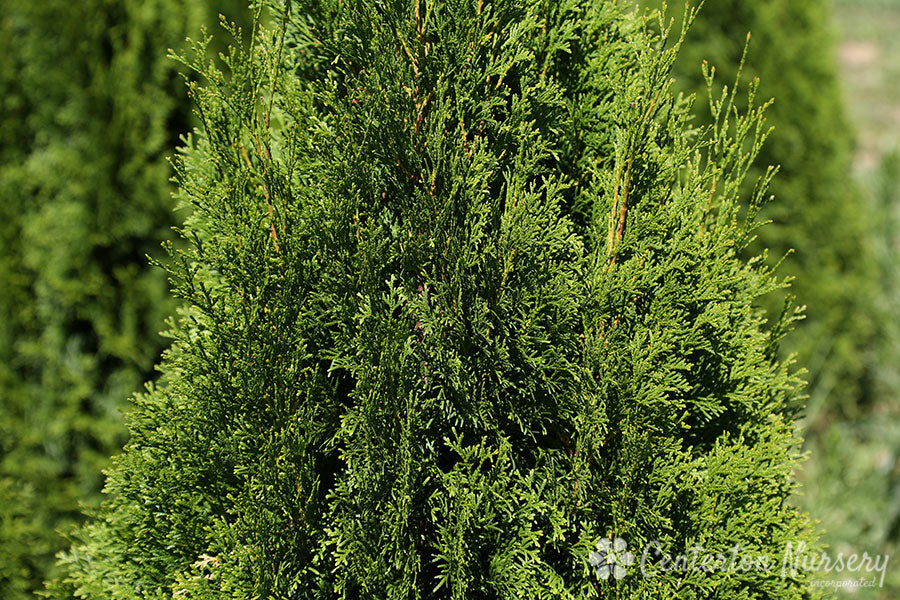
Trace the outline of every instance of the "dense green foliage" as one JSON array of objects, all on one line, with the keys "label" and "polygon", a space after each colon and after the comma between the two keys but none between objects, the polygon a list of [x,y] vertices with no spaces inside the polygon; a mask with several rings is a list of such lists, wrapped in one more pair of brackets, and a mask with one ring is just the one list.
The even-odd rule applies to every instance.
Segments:
[{"label": "dense green foliage", "polygon": [[636,549],[655,539],[675,553],[697,544],[722,552],[739,542],[750,553],[778,557],[786,542],[810,538],[805,520],[787,503],[797,454],[790,408],[799,383],[776,350],[794,312],[768,323],[755,303],[780,287],[764,260],[742,258],[757,225],[740,207],[759,205],[769,179],[765,175],[748,199],[741,184],[767,130],[757,107],[738,114],[729,95],[713,103],[715,125],[688,132],[688,108],[666,89],[675,52],[612,2],[394,2],[286,2],[248,49],[235,48],[221,67],[207,63],[202,42],[184,62],[203,78],[193,89],[204,128],[177,161],[181,199],[193,209],[169,269],[177,294],[189,304],[175,321],[160,383],[136,399],[130,417],[131,440],[109,474],[107,503],[67,559],[68,575],[55,592],[93,598],[584,598],[588,597],[805,598],[804,577],[768,572],[671,573],[598,582],[588,559],[599,539],[621,535]]},{"label": "dense green foliage", "polygon": [[160,254],[159,242],[171,236],[170,226],[176,225],[167,158],[191,120],[190,106],[175,64],[165,58],[166,46],[180,47],[186,34],[216,16],[207,14],[214,3],[186,3],[173,0],[108,1],[104,0],[4,0],[0,5],[0,598],[32,598],[54,561],[54,554],[68,545],[60,534],[81,520],[79,502],[97,505],[106,459],[121,448],[126,432],[119,410],[126,398],[150,378],[164,341],[158,333],[174,307],[164,274],[148,266],[145,254]]}]

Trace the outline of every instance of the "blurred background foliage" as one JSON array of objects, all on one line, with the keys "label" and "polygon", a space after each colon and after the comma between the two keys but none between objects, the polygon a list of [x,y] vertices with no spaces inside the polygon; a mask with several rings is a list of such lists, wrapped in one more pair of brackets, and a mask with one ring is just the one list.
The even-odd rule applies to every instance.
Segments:
[{"label": "blurred background foliage", "polygon": [[[162,271],[149,267],[145,255],[160,257],[159,245],[177,222],[166,159],[193,123],[185,86],[167,52],[216,22],[219,12],[246,24],[250,16],[240,0],[6,0],[0,3],[0,599],[30,598],[53,571],[53,555],[67,544],[62,535],[98,502],[106,458],[120,448],[125,436],[120,410],[128,396],[154,375],[152,367],[165,343],[158,333],[174,308]],[[900,264],[896,239],[900,198],[900,0],[708,0],[689,35],[674,76],[679,90],[698,93],[698,124],[708,114],[700,64],[704,60],[717,67],[716,86],[733,83],[748,31],[753,33],[744,78],[760,76],[762,98],[776,97],[768,118],[775,128],[758,166],[781,165],[772,192],[776,197],[762,215],[773,222],[761,230],[757,249],[768,248],[773,261],[792,250],[780,272],[797,276],[792,289],[808,315],[784,346],[808,370],[809,396],[801,421],[811,456],[801,476],[805,492],[797,501],[819,519],[833,550],[897,554],[900,530]],[[894,565],[884,590],[860,590],[860,598],[896,598],[900,589],[900,570]]]},{"label": "blurred background foliage", "polygon": [[158,333],[174,307],[163,271],[148,266],[147,255],[161,256],[160,242],[169,238],[176,223],[167,158],[193,122],[185,86],[173,60],[166,59],[167,48],[181,48],[187,35],[198,35],[201,25],[217,23],[219,12],[242,16],[240,0],[5,0],[0,3],[0,599],[30,598],[52,572],[55,553],[67,545],[62,535],[81,519],[81,511],[97,505],[107,458],[120,449],[126,436],[120,411],[128,397],[153,375],[153,367],[165,342]]}]

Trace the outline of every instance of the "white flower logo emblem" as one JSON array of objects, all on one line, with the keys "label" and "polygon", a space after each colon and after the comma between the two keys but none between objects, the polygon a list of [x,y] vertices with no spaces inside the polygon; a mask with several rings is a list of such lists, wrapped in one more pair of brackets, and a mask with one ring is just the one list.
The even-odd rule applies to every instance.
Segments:
[{"label": "white flower logo emblem", "polygon": [[627,571],[626,567],[634,563],[634,555],[627,548],[627,541],[617,536],[612,542],[606,538],[601,539],[596,545],[598,551],[590,553],[589,562],[595,569],[596,574],[601,580],[606,580],[611,576],[616,580],[621,579],[626,575]]}]

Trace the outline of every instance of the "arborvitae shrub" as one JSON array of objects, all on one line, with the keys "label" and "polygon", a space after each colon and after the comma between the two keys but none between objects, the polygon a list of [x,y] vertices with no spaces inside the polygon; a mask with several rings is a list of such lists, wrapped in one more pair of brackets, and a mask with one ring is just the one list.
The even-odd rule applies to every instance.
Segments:
[{"label": "arborvitae shrub", "polygon": [[811,540],[806,521],[787,502],[797,455],[789,404],[799,382],[776,352],[794,312],[768,324],[755,302],[780,287],[764,260],[740,258],[756,226],[739,215],[742,201],[757,206],[768,182],[764,177],[752,198],[740,199],[741,182],[766,133],[761,109],[734,112],[732,95],[716,100],[716,126],[688,132],[688,107],[674,100],[667,87],[675,50],[613,2],[334,2],[280,3],[249,47],[232,49],[221,67],[205,60],[204,43],[183,61],[205,81],[192,87],[204,128],[177,160],[181,199],[193,209],[182,233],[187,249],[174,251],[169,276],[187,306],[172,323],[173,344],[162,363],[163,379],[135,400],[129,419],[131,440],[109,474],[106,505],[66,560],[69,575],[55,590],[88,598],[361,598],[804,597],[804,576],[760,571],[676,574],[598,581],[588,560],[599,539],[621,536],[637,551],[653,539],[677,553],[698,544],[723,553],[737,544],[778,564],[786,541]]},{"label": "arborvitae shrub", "polygon": [[54,554],[69,544],[60,534],[82,520],[80,502],[98,506],[106,458],[120,449],[126,433],[118,408],[150,376],[164,344],[165,316],[175,310],[164,274],[148,266],[145,254],[160,255],[160,241],[172,237],[170,227],[176,223],[167,153],[171,154],[191,120],[190,105],[174,64],[166,58],[167,47],[182,47],[186,33],[198,28],[214,3],[171,0],[3,0],[0,4],[0,599],[32,598],[54,563]]}]

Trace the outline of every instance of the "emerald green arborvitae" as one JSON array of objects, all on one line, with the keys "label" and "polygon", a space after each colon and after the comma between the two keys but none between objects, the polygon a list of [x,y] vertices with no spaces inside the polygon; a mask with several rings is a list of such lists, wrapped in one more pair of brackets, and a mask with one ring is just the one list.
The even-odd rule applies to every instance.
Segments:
[{"label": "emerald green arborvitae", "polygon": [[[251,44],[209,64],[203,42],[183,62],[203,78],[192,90],[203,126],[178,159],[179,196],[193,211],[182,231],[187,249],[173,251],[169,276],[187,306],[172,323],[174,342],[161,364],[163,379],[133,401],[130,442],[109,473],[106,504],[64,561],[69,574],[53,588],[61,598],[380,598],[806,598],[805,574],[780,571],[785,543],[813,542],[807,520],[788,504],[797,452],[790,409],[799,382],[776,350],[795,313],[767,323],[756,301],[781,286],[763,259],[742,259],[756,226],[739,208],[759,205],[769,179],[765,175],[751,198],[741,198],[742,181],[767,132],[761,109],[734,111],[734,90],[714,101],[715,126],[689,130],[689,106],[675,100],[667,88],[676,50],[613,2],[311,0],[277,4]],[[771,570],[672,572],[651,553],[645,577],[636,563],[622,579],[599,580],[589,560],[601,540],[622,537],[637,556],[653,540],[673,555],[695,548],[770,557]]]},{"label": "emerald green arborvitae", "polygon": [[145,254],[161,254],[160,245],[176,222],[167,153],[171,154],[191,120],[190,106],[175,65],[165,57],[167,48],[184,45],[184,37],[206,19],[207,4],[168,0],[3,0],[0,4],[0,599],[32,598],[55,562],[54,554],[69,545],[60,534],[82,520],[80,502],[98,506],[107,457],[120,449],[127,433],[118,410],[152,373],[165,341],[158,333],[175,306],[169,294],[165,274],[149,267]]},{"label": "emerald green arborvitae", "polygon": [[809,418],[817,429],[835,418],[853,418],[873,400],[878,359],[877,350],[885,329],[878,317],[878,274],[872,232],[879,227],[871,217],[872,209],[852,177],[854,134],[847,118],[837,75],[836,49],[829,24],[829,3],[825,0],[753,0],[710,0],[705,3],[689,33],[675,70],[679,88],[705,93],[700,64],[706,59],[731,81],[749,31],[752,35],[745,73],[761,79],[760,96],[776,100],[766,115],[776,132],[760,153],[759,164],[781,166],[769,192],[777,199],[761,211],[761,219],[772,220],[772,224],[760,230],[758,246],[768,248],[773,260],[793,251],[783,265],[796,279],[790,288],[800,304],[806,305],[805,318],[785,348],[798,353],[799,363],[809,370]]}]

